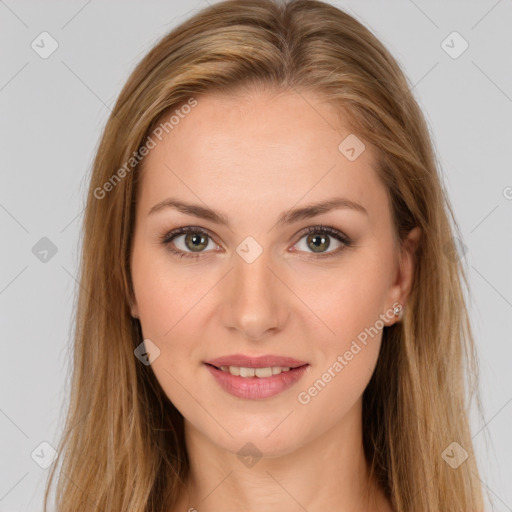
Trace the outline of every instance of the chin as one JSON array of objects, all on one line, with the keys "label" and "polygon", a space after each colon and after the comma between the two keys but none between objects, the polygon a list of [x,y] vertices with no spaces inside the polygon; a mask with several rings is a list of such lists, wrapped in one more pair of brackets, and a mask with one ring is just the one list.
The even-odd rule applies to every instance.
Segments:
[{"label": "chin", "polygon": [[293,413],[286,419],[287,414],[281,414],[278,421],[262,421],[257,423],[249,422],[245,424],[224,422],[223,426],[234,436],[232,437],[222,429],[222,438],[219,439],[219,430],[206,434],[210,440],[221,448],[237,455],[242,456],[245,452],[256,457],[275,458],[287,455],[297,450],[306,442],[306,433],[297,431],[291,425]]}]

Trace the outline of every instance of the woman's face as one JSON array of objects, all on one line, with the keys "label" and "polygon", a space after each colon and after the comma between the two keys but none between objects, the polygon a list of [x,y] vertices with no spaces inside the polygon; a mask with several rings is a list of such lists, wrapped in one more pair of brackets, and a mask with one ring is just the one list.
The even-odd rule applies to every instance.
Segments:
[{"label": "woman's face", "polygon": [[[186,419],[187,428],[234,454],[248,442],[269,457],[292,452],[359,414],[362,394],[373,372],[378,358],[383,326],[394,324],[393,304],[405,302],[412,273],[411,259],[405,254],[401,269],[393,236],[391,213],[386,191],[373,168],[375,153],[341,125],[332,107],[313,94],[288,93],[277,96],[256,92],[249,97],[211,95],[198,98],[196,106],[181,114],[168,133],[144,158],[144,179],[138,195],[131,267],[135,295],[131,313],[140,320],[153,371],[166,394]],[[194,227],[199,233],[167,235],[172,229]],[[239,360],[240,355],[251,359],[269,355],[275,359]],[[253,378],[248,376],[255,367],[261,368]],[[171,207],[171,202],[189,206]]]}]

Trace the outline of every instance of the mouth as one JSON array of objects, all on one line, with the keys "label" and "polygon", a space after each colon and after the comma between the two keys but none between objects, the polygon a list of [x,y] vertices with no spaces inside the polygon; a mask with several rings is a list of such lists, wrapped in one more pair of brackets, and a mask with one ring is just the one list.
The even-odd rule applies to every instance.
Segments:
[{"label": "mouth", "polygon": [[292,372],[298,369],[307,367],[310,364],[306,363],[301,365],[291,366],[277,366],[255,367],[250,367],[227,365],[216,366],[210,363],[204,363],[207,365],[218,370],[229,374],[233,376],[238,376],[244,378],[257,378],[262,379],[271,377],[276,375],[280,375],[281,373]]},{"label": "mouth", "polygon": [[222,390],[235,397],[243,399],[258,400],[274,397],[295,385],[309,370],[311,364],[307,363],[296,366],[260,366],[256,367],[227,365],[223,365],[217,366],[210,363],[204,363],[205,367],[213,377],[214,381],[219,385]]}]

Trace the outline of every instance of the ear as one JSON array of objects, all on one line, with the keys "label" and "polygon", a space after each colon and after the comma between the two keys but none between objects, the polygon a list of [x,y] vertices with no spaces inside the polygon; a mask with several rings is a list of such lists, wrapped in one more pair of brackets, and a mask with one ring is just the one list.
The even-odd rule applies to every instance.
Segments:
[{"label": "ear", "polygon": [[130,299],[130,307],[131,315],[132,317],[137,319],[139,318],[139,314],[138,305],[136,300],[134,296],[133,298]]},{"label": "ear", "polygon": [[393,317],[386,325],[392,325],[400,319],[406,304],[409,295],[413,285],[413,280],[416,260],[415,253],[419,243],[421,235],[421,227],[415,227],[409,232],[407,237],[403,242],[399,257],[399,263],[395,278],[390,290],[389,289],[388,303],[386,308],[386,312],[391,310],[399,303],[402,307],[402,313],[398,316]]}]

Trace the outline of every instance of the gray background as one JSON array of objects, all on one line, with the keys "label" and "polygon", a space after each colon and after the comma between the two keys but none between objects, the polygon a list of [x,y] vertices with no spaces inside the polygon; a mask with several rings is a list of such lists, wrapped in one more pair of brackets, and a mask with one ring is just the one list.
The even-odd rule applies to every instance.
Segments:
[{"label": "gray background", "polygon": [[[66,393],[66,379],[77,270],[80,226],[88,175],[101,130],[115,100],[134,65],[163,34],[206,5],[208,1],[122,2],[106,1],[28,2],[0,0],[0,155],[1,159],[0,218],[2,232],[0,279],[1,356],[0,361],[0,511],[42,511],[42,492],[48,471],[34,461],[43,461],[49,449],[42,442],[56,445]],[[512,126],[511,0],[451,1],[407,0],[388,2],[354,1],[330,2],[350,12],[372,30],[391,51],[407,73],[431,129],[442,166],[441,172],[463,234],[472,295],[470,304],[480,359],[484,421],[472,413],[472,427],[484,485],[494,497],[497,512],[512,511],[512,438],[512,373],[510,369],[512,317]],[[59,43],[56,51],[44,60],[30,45],[45,30]],[[455,59],[447,53],[441,43],[455,30],[470,44],[467,50]],[[58,252],[40,253],[43,236],[50,240]],[[452,54],[462,48],[460,39],[448,39]]]}]

